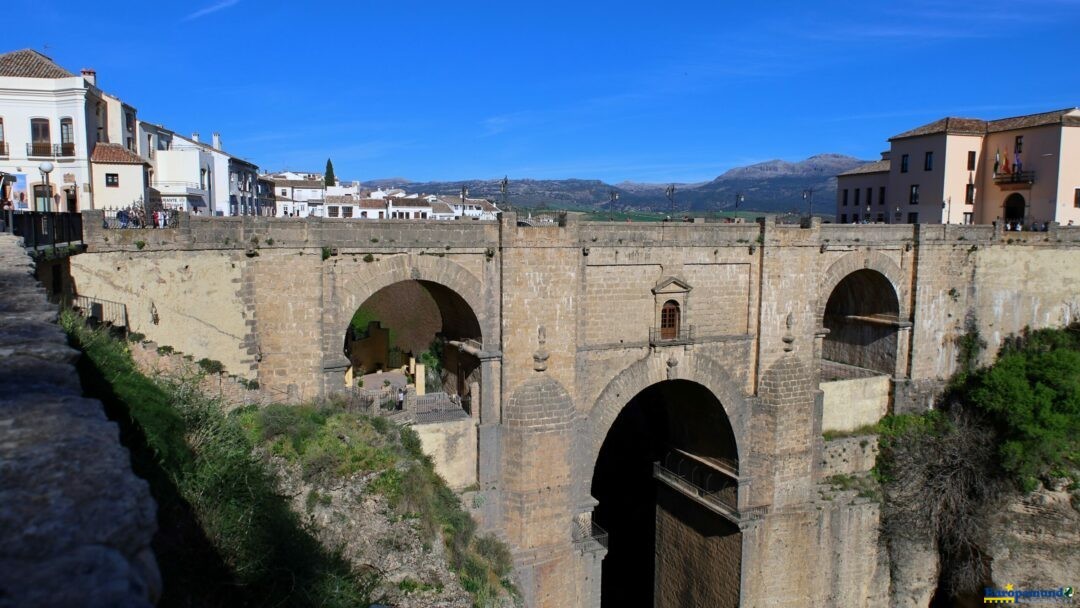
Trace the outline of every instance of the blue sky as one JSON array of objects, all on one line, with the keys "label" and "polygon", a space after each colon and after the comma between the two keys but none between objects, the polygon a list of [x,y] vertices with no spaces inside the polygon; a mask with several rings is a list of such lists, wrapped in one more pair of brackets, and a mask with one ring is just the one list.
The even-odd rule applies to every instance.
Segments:
[{"label": "blue sky", "polygon": [[618,2],[482,2],[210,0],[100,3],[71,0],[6,0],[2,50],[40,49],[70,70],[95,67],[101,87],[137,107],[140,117],[184,133],[221,131],[226,150],[269,169],[321,170],[329,156],[342,179],[367,179],[398,176],[416,180],[521,177],[686,182],[710,179],[732,167],[775,158],[798,160],[820,152],[837,152],[874,160],[893,134],[946,115],[994,118],[1080,105],[1080,0],[945,2]]}]

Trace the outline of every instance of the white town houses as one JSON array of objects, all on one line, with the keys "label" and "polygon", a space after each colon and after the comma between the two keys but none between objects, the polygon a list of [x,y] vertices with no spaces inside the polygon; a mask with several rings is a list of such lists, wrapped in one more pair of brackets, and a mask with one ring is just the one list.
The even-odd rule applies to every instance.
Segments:
[{"label": "white town houses", "polygon": [[273,213],[272,195],[267,184],[260,184],[257,165],[224,152],[218,133],[210,143],[202,142],[197,134],[185,138],[161,125],[139,120],[135,108],[98,88],[96,72],[87,69],[77,76],[56,64],[48,57],[31,49],[0,54],[0,204],[19,210],[74,212],[89,209],[117,210],[140,205],[214,215],[253,215]]},{"label": "white town houses", "polygon": [[323,174],[286,172],[260,176],[257,165],[224,151],[221,136],[215,132],[207,143],[196,132],[186,137],[160,124],[140,120],[134,107],[98,88],[96,71],[84,70],[76,76],[41,53],[27,49],[0,54],[0,207],[23,211],[78,212],[84,210],[165,209],[212,216],[271,215],[282,217],[319,217],[349,219],[496,219],[499,210],[487,200],[406,193],[400,189],[366,191],[359,182],[327,184]]}]

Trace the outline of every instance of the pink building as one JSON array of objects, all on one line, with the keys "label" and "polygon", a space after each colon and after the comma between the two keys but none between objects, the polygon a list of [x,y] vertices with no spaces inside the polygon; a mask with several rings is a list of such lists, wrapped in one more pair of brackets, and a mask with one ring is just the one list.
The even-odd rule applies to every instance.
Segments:
[{"label": "pink building", "polygon": [[838,175],[836,220],[841,223],[877,222],[894,223],[991,223],[995,221],[1026,228],[1051,222],[1080,224],[1080,170],[1080,107],[991,121],[952,117],[944,118],[890,138],[890,150],[882,154],[882,159]]}]

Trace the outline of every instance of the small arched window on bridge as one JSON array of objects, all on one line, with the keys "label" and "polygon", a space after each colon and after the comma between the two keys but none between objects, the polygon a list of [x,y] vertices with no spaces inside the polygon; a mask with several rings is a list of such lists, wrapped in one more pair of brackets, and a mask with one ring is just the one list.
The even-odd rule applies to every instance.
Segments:
[{"label": "small arched window on bridge", "polygon": [[678,337],[680,324],[680,311],[679,304],[673,300],[668,300],[663,305],[661,312],[661,322],[660,327],[662,340],[673,340]]}]

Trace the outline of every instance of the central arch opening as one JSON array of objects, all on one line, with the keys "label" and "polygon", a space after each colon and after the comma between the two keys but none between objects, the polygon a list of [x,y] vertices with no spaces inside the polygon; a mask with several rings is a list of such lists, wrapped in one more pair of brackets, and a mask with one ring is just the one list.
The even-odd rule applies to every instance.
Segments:
[{"label": "central arch opening", "polygon": [[687,380],[671,380],[654,384],[633,397],[624,407],[609,430],[597,458],[590,491],[598,501],[592,520],[609,533],[608,553],[602,565],[601,605],[605,607],[649,605],[660,607],[696,605],[721,607],[738,605],[741,564],[741,535],[737,525],[738,459],[734,432],[719,400],[704,386]]},{"label": "central arch opening", "polygon": [[385,392],[388,396],[383,402],[393,406],[402,394],[414,393],[421,409],[450,411],[464,409],[471,413],[475,387],[480,383],[480,352],[482,348],[482,335],[477,317],[464,298],[446,286],[426,280],[405,280],[384,287],[367,298],[353,314],[344,338],[344,352],[351,365],[347,378],[353,387],[372,392]]}]

